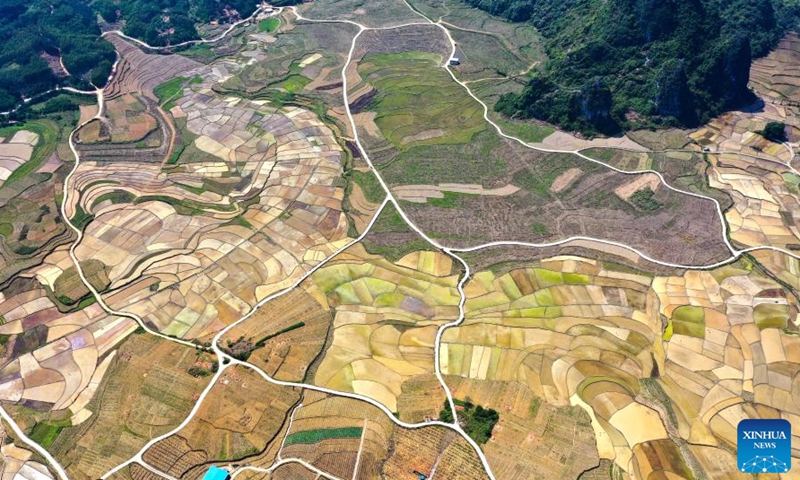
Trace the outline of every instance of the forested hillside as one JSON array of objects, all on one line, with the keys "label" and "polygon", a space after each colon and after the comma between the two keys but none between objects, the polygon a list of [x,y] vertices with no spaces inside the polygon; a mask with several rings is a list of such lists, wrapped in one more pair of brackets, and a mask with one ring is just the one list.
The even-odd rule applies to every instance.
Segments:
[{"label": "forested hillside", "polygon": [[[29,98],[58,86],[71,86],[87,90],[104,85],[113,65],[115,54],[112,46],[100,37],[98,14],[107,22],[120,24],[126,34],[156,46],[171,45],[199,38],[196,24],[217,21],[222,24],[250,16],[259,3],[255,0],[0,0],[0,112],[9,110],[20,104],[24,98]],[[276,0],[273,5],[298,4],[301,0]]]},{"label": "forested hillside", "polygon": [[603,132],[648,125],[696,125],[726,109],[747,103],[751,98],[747,87],[751,59],[766,55],[785,33],[796,26],[800,9],[796,0],[465,0],[472,5],[513,21],[533,23],[547,39],[548,61],[520,95],[507,94],[494,108],[506,114],[538,118],[572,130],[581,130],[588,133]]},{"label": "forested hillside", "polygon": [[91,88],[90,81],[103,86],[116,56],[111,45],[99,38],[100,32],[95,15],[84,0],[2,0],[0,7],[0,111],[4,111],[18,104],[23,96],[29,97],[52,88],[56,85],[70,85],[82,88]]}]

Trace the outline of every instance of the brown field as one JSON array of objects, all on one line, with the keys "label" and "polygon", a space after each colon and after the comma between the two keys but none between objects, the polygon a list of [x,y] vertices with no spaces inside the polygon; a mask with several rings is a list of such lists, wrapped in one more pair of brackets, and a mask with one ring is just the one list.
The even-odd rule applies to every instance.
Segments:
[{"label": "brown field", "polygon": [[[332,330],[325,350],[314,365],[312,379],[315,384],[342,391],[353,392],[372,397],[407,421],[421,421],[443,403],[441,388],[435,388],[436,395],[419,395],[419,388],[405,383],[433,373],[433,344],[438,327],[458,316],[457,275],[452,275],[452,259],[439,252],[412,252],[394,263],[365,252],[361,245],[356,245],[310,276],[314,289],[308,291],[328,304],[333,315]],[[407,395],[414,399],[403,403],[413,409],[409,412],[398,410],[399,398]]]},{"label": "brown field", "polygon": [[[211,89],[227,73],[242,67],[230,61],[222,67],[202,67],[186,74],[201,79],[183,88],[183,97],[173,100],[186,115],[178,134],[189,143],[162,171],[162,165],[123,162],[82,162],[73,184],[82,194],[70,196],[69,213],[80,209],[95,215],[77,252],[79,258],[97,258],[109,266],[112,293],[106,300],[116,308],[134,311],[155,328],[177,337],[204,338],[247,313],[257,301],[289,285],[309,267],[334,251],[346,238],[347,223],[342,204],[344,189],[340,179],[345,158],[332,132],[313,112],[295,107],[276,108],[264,100],[250,101],[215,95]],[[180,284],[184,286],[174,289],[166,287]]]},{"label": "brown field", "polygon": [[279,439],[278,434],[283,428],[292,407],[300,398],[300,392],[294,389],[279,387],[267,382],[252,370],[240,367],[232,367],[225,371],[218,382],[204,400],[200,409],[190,423],[176,434],[156,444],[145,452],[143,459],[158,469],[175,476],[182,476],[197,465],[213,461],[229,461],[251,457],[265,451],[269,445]]},{"label": "brown field", "polygon": [[[80,423],[87,412],[82,412],[91,397],[112,358],[108,355],[120,340],[136,329],[136,325],[132,320],[106,315],[98,305],[90,305],[80,310],[65,313],[76,308],[61,304],[58,299],[48,297],[48,292],[33,280],[17,279],[4,291],[0,311],[4,323],[0,327],[0,333],[6,336],[0,373],[3,401],[30,403],[43,411],[51,409],[73,417],[72,424]],[[66,252],[61,251],[65,264],[72,266]],[[61,271],[55,268],[48,273],[57,278]]]},{"label": "brown field", "polygon": [[[655,475],[690,478],[702,470],[721,478],[736,478],[734,459],[726,450],[733,447],[739,418],[800,418],[800,404],[791,398],[789,380],[797,375],[800,361],[794,346],[800,309],[796,296],[765,275],[749,259],[710,271],[666,272],[660,277],[606,262],[564,256],[520,265],[519,259],[509,263],[501,261],[487,270],[477,272],[466,285],[466,322],[444,333],[441,354],[441,367],[456,397],[467,397],[500,411],[500,420],[485,450],[498,476],[513,478],[538,478],[533,471],[543,478],[573,478],[582,471],[592,472],[590,478],[606,478],[614,468],[640,478]],[[783,266],[774,272],[791,283],[800,270],[795,260],[780,262],[779,255],[761,254],[757,258]],[[612,460],[616,466],[600,469],[598,459]],[[537,458],[536,465],[521,464],[527,458]],[[548,438],[546,445],[538,444],[538,438]]]},{"label": "brown field", "polygon": [[493,430],[491,439],[483,448],[497,478],[520,479],[554,478],[575,479],[584,471],[594,467],[599,462],[594,431],[588,414],[579,407],[557,407],[544,402],[521,384],[492,381],[470,380],[449,376],[446,380],[456,398],[469,398],[475,403],[497,410],[500,414],[500,420]]},{"label": "brown field", "polygon": [[[137,142],[144,139],[152,132],[156,130],[158,123],[155,116],[147,111],[154,108],[152,101],[142,100],[131,94],[124,94],[105,103],[105,113],[108,123],[102,123],[97,120],[86,126],[92,126],[92,131],[84,134],[80,130],[76,136],[81,142],[86,144],[107,141],[114,143],[120,143]],[[101,132],[107,135],[101,138]]]},{"label": "brown field", "polygon": [[96,392],[86,408],[92,415],[80,425],[63,430],[50,450],[67,470],[72,478],[96,478],[132,456],[149,440],[174,428],[186,417],[198,395],[208,383],[209,378],[195,378],[187,373],[198,356],[193,349],[177,345],[145,334],[131,336],[118,350],[104,379],[97,387]]},{"label": "brown field", "polygon": [[118,51],[122,58],[117,67],[117,73],[104,92],[107,99],[112,100],[124,94],[140,92],[154,100],[152,89],[167,80],[178,76],[182,72],[198,67],[199,63],[179,55],[147,54],[129,42],[114,34],[105,37]]},{"label": "brown field", "polygon": [[773,101],[779,104],[792,105],[796,106],[800,105],[800,39],[796,33],[790,32],[783,38],[777,48],[767,56],[754,62],[751,68],[751,83],[758,92],[768,97]]},{"label": "brown field", "polygon": [[[439,34],[428,34],[421,28],[408,28],[402,41],[393,42],[384,37],[385,32],[376,33],[374,42],[369,37],[359,38],[356,51],[365,53],[348,73],[350,81],[349,101],[354,112],[361,140],[383,177],[393,190],[450,184],[480,184],[486,190],[510,186],[519,190],[508,196],[471,195],[452,192],[442,201],[413,197],[402,207],[417,226],[446,246],[460,248],[493,241],[508,240],[542,243],[554,242],[572,236],[586,236],[628,244],[661,261],[686,264],[708,264],[727,258],[730,254],[721,238],[723,234],[716,207],[712,201],[684,195],[659,185],[656,193],[660,204],[654,211],[646,212],[610,192],[633,182],[653,183],[649,176],[621,174],[572,154],[555,154],[538,152],[498,136],[482,119],[482,107],[446,74],[439,74],[437,58],[429,53],[441,50]],[[579,169],[584,173],[563,189],[555,181],[571,169]],[[405,56],[386,57],[413,39],[417,41]],[[419,140],[416,134],[441,129],[442,135]],[[369,107],[369,113],[358,113]]]},{"label": "brown field", "polygon": [[[249,354],[248,361],[262,369],[268,374],[280,380],[301,382],[305,380],[307,371],[324,347],[332,319],[330,311],[313,296],[301,288],[297,288],[259,308],[255,314],[227,332],[221,340],[223,347],[236,357]],[[258,343],[269,337],[273,337],[265,341],[262,347]],[[288,329],[292,329],[283,333],[278,333]]]},{"label": "brown field", "polygon": [[[465,478],[476,479],[485,478],[480,461],[470,446],[457,433],[442,427],[430,427],[412,430],[397,427],[378,409],[355,400],[307,392],[304,397],[302,406],[295,410],[293,423],[289,434],[324,428],[360,428],[364,438],[326,439],[314,444],[296,444],[284,446],[281,451],[281,458],[302,458],[323,471],[337,474],[341,478],[355,478],[361,480],[376,478],[407,478],[414,469],[431,477],[434,470],[444,478]],[[363,440],[363,446],[356,476],[353,476],[356,455]]]}]

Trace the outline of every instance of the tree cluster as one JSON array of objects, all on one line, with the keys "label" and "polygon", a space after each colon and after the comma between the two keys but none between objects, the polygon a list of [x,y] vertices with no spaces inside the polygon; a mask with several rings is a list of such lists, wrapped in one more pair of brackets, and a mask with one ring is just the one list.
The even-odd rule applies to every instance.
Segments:
[{"label": "tree cluster", "polygon": [[[100,32],[95,15],[84,0],[4,0],[0,13],[0,111],[8,110],[19,104],[23,97],[28,98],[53,88],[58,85],[87,89],[91,89],[93,84],[103,86],[110,72],[115,56],[113,47],[99,37]],[[45,57],[60,59],[70,76],[57,76]]]},{"label": "tree cluster", "polygon": [[[92,4],[105,21],[113,23],[123,21],[123,32],[154,46],[163,46],[172,45],[199,38],[195,24],[216,21],[223,23],[231,23],[250,16],[254,12],[258,2],[252,0],[96,0]],[[297,1],[285,0],[277,3],[293,4]]]},{"label": "tree cluster", "polygon": [[469,4],[513,21],[532,23],[544,36],[549,59],[521,94],[506,94],[494,107],[504,114],[538,118],[572,130],[579,130],[591,134],[652,125],[697,125],[726,109],[742,105],[754,100],[748,86],[751,59],[766,55],[787,31],[796,27],[800,16],[800,5],[789,0],[466,0]]}]

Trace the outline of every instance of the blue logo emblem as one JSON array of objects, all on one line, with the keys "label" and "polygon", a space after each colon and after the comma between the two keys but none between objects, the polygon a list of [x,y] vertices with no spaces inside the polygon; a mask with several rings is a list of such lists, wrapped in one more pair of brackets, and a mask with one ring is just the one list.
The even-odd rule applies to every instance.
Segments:
[{"label": "blue logo emblem", "polygon": [[748,419],[741,421],[738,425],[738,465],[741,472],[746,473],[781,473],[788,472],[791,467],[791,426],[788,421],[781,419]]}]

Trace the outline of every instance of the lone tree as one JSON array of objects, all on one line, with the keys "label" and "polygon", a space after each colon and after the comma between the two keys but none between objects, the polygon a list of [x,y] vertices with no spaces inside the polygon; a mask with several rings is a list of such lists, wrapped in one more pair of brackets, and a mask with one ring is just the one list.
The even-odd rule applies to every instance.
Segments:
[{"label": "lone tree", "polygon": [[766,139],[776,142],[782,142],[786,140],[785,128],[785,124],[781,122],[769,122],[761,133]]}]

